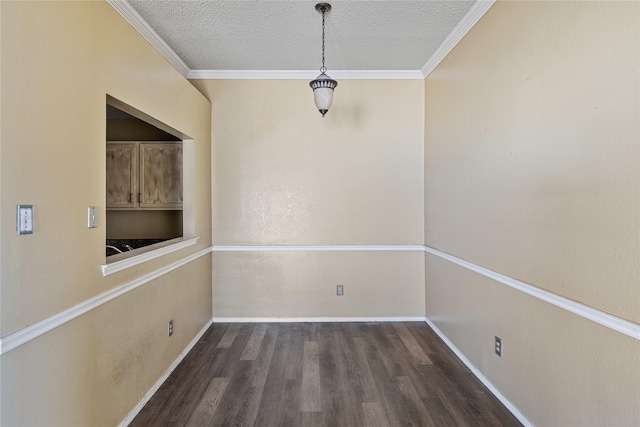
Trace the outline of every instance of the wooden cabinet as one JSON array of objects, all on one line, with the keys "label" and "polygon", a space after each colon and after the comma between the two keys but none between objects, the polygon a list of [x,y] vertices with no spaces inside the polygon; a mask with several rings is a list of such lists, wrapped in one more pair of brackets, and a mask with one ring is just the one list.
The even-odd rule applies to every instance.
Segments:
[{"label": "wooden cabinet", "polygon": [[106,149],[106,204],[107,208],[134,208],[135,204],[134,200],[137,195],[137,145],[129,143],[108,143]]},{"label": "wooden cabinet", "polygon": [[182,184],[182,144],[176,143],[141,143],[139,147],[140,163],[140,190],[139,207],[144,208],[182,208],[183,197]]},{"label": "wooden cabinet", "polygon": [[182,143],[154,142],[107,142],[106,163],[106,208],[114,209],[182,209],[183,198],[182,171]]}]

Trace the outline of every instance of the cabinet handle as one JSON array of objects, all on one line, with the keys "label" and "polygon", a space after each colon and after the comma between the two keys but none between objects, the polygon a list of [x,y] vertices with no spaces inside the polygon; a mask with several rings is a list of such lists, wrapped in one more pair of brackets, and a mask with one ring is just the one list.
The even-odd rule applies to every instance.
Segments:
[{"label": "cabinet handle", "polygon": [[133,200],[133,193],[129,193],[128,203],[129,202],[130,204]]},{"label": "cabinet handle", "polygon": [[141,203],[142,201],[142,194],[140,193],[138,193],[138,203]]}]

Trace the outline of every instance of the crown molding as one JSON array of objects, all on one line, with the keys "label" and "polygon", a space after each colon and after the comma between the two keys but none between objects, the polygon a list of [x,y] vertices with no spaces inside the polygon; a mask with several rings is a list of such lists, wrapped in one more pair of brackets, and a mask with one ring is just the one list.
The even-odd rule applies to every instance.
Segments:
[{"label": "crown molding", "polygon": [[491,7],[495,2],[495,0],[477,0],[448,36],[444,40],[436,51],[429,59],[422,68],[421,71],[423,78],[427,78],[430,74],[451,51],[479,20]]},{"label": "crown molding", "polygon": [[[267,79],[288,80],[309,80],[315,78],[319,71],[314,70],[191,70],[176,53],[153,29],[126,0],[105,0],[121,15],[181,74],[188,79],[226,79],[235,80],[250,79],[263,80]],[[382,80],[400,80],[425,79],[490,8],[496,0],[477,0],[467,13],[420,70],[333,70],[329,72],[334,79],[349,80],[377,79]]]},{"label": "crown molding", "polygon": [[106,0],[109,4],[127,20],[157,51],[181,74],[186,77],[190,70],[184,62],[151,27],[126,0]]},{"label": "crown molding", "polygon": [[[268,80],[272,79],[281,80],[312,80],[320,73],[316,70],[190,70],[186,76],[189,79],[209,79],[216,80],[220,79],[237,80],[249,79],[262,80]],[[389,79],[394,80],[415,79],[424,80],[421,70],[330,70],[329,75],[335,79],[347,80],[354,79],[360,80],[365,79],[377,79],[382,80]]]}]

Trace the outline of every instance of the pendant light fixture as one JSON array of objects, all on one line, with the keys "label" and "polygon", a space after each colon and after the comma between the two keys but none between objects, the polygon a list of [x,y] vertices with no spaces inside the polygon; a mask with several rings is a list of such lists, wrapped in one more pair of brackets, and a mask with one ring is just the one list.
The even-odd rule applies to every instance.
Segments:
[{"label": "pendant light fixture", "polygon": [[328,3],[318,3],[315,7],[316,10],[322,14],[322,67],[320,68],[321,74],[314,80],[309,83],[310,86],[313,90],[315,104],[322,116],[325,116],[332,104],[333,96],[333,92],[338,83],[326,74],[327,69],[325,66],[325,14],[331,10],[331,5]]}]

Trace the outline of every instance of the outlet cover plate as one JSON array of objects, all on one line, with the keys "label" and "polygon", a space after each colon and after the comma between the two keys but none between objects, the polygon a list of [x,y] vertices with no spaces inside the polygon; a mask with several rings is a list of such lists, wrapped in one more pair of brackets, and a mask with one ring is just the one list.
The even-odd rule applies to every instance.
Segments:
[{"label": "outlet cover plate", "polygon": [[500,357],[502,357],[502,353],[503,347],[502,339],[496,336],[495,337],[495,353]]},{"label": "outlet cover plate", "polygon": [[344,294],[344,286],[342,285],[337,285],[336,289],[337,295],[338,296],[343,296]]},{"label": "outlet cover plate", "polygon": [[97,228],[98,226],[98,211],[97,207],[93,206],[89,206],[91,207],[88,207],[88,222],[87,224],[88,228]]},{"label": "outlet cover plate", "polygon": [[17,205],[17,231],[19,235],[29,234],[33,234],[34,210],[32,205]]}]

